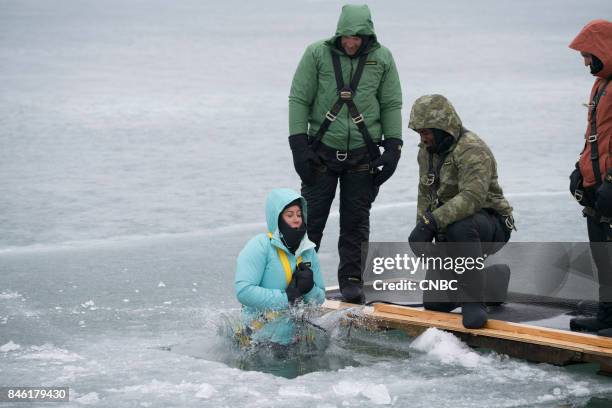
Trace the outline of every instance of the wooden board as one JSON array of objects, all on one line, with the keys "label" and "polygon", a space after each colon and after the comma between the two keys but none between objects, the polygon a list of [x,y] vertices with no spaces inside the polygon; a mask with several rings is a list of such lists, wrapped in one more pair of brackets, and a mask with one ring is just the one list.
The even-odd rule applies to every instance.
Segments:
[{"label": "wooden board", "polygon": [[428,328],[433,327],[451,332],[473,347],[485,347],[504,354],[531,361],[562,365],[585,362],[599,363],[602,372],[609,372],[612,368],[612,339],[584,333],[580,333],[490,319],[483,329],[467,329],[463,327],[461,315],[457,314],[437,312],[408,307],[384,304],[364,307],[326,299],[323,307],[333,310],[359,307],[360,322],[370,327],[402,329],[412,336],[420,334]]}]

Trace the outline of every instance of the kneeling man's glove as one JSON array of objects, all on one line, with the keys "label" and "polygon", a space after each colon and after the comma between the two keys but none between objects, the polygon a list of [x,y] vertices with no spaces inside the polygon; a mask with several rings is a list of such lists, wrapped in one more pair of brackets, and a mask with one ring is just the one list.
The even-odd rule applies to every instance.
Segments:
[{"label": "kneeling man's glove", "polygon": [[293,157],[294,167],[303,182],[308,185],[312,185],[315,180],[312,167],[313,163],[321,165],[317,155],[313,152],[308,143],[308,136],[303,133],[289,136],[289,142]]},{"label": "kneeling man's glove", "polygon": [[437,234],[438,230],[437,223],[435,219],[430,212],[426,212],[420,219],[411,233],[409,237],[409,242],[432,242]]},{"label": "kneeling man's glove", "polygon": [[595,209],[601,214],[606,217],[612,217],[612,168],[607,173],[601,186],[598,188],[596,196]]},{"label": "kneeling man's glove", "polygon": [[401,139],[395,138],[387,138],[382,143],[384,150],[383,154],[377,159],[373,161],[371,165],[373,169],[377,169],[379,166],[383,166],[382,170],[375,175],[375,183],[378,187],[388,180],[394,173],[401,155],[401,150],[403,143]]}]

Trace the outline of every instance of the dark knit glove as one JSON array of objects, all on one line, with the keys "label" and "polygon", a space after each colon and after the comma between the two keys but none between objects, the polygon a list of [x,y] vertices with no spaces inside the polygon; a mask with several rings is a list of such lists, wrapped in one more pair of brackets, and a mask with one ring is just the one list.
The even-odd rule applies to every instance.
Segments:
[{"label": "dark knit glove", "polygon": [[296,268],[294,275],[294,277],[297,281],[297,287],[300,291],[302,295],[304,295],[311,291],[314,285],[313,272],[307,263],[301,262]]},{"label": "dark knit glove", "polygon": [[293,157],[294,167],[300,178],[305,184],[310,185],[314,184],[315,180],[312,164],[320,164],[320,161],[317,156],[310,147],[308,143],[308,136],[305,134],[297,134],[289,136],[289,142]]},{"label": "dark knit glove", "polygon": [[385,182],[392,176],[396,169],[401,155],[401,150],[403,143],[401,139],[395,138],[384,139],[382,143],[384,150],[383,154],[377,159],[373,161],[371,165],[373,169],[377,169],[379,166],[383,166],[381,170],[377,173],[376,173],[374,182],[378,186],[382,185]]},{"label": "dark knit glove", "polygon": [[297,281],[295,275],[294,275],[287,288],[286,287],[286,292],[289,304],[293,305],[294,304],[301,298],[302,294],[300,290],[297,285]]},{"label": "dark knit glove", "polygon": [[583,178],[580,171],[578,163],[576,163],[575,168],[569,177],[570,181],[569,190],[572,195],[581,205],[585,206],[584,197]]},{"label": "dark knit glove", "polygon": [[411,233],[409,237],[409,242],[432,242],[437,234],[438,230],[437,222],[430,212],[426,212],[420,219]]}]

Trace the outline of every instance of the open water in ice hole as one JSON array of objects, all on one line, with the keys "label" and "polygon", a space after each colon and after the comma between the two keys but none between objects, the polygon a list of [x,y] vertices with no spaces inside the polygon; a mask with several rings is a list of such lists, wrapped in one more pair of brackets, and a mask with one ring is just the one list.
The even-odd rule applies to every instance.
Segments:
[{"label": "open water in ice hole", "polygon": [[313,372],[338,370],[347,367],[357,367],[387,361],[405,359],[409,358],[410,338],[403,332],[398,330],[382,331],[372,331],[359,325],[359,317],[352,319],[345,318],[347,313],[356,313],[352,311],[340,311],[323,314],[319,311],[299,309],[291,312],[295,326],[295,343],[284,347],[269,343],[259,344],[249,343],[245,336],[241,336],[238,327],[242,328],[238,314],[225,313],[219,316],[217,342],[204,346],[197,340],[189,343],[173,345],[161,348],[198,358],[211,359],[245,371],[257,371],[287,378],[293,378]]},{"label": "open water in ice hole", "polygon": [[[462,369],[474,366],[479,358],[506,361],[513,360],[485,349],[473,351],[451,335],[432,328],[415,339],[399,329],[374,330],[360,323],[359,308],[347,310],[324,313],[317,309],[307,310],[299,309],[290,311],[296,327],[296,336],[301,339],[285,349],[266,344],[240,344],[240,338],[236,335],[240,322],[239,311],[219,314],[217,343],[204,346],[197,341],[160,348],[197,358],[214,360],[245,371],[255,371],[289,379],[295,378],[311,373],[336,371],[349,367],[369,366],[382,363],[403,361],[409,366],[411,355],[436,354],[442,361],[458,363],[460,367],[451,368],[453,372],[460,373]],[[612,404],[612,394],[608,393],[594,397],[578,398],[570,396],[564,400],[551,401],[550,405],[545,402],[537,406],[565,408],[610,408]],[[431,349],[431,344],[441,339],[450,342],[440,350]],[[594,369],[592,365],[581,365],[576,372]],[[559,389],[554,387],[552,394],[559,394]],[[383,399],[388,395],[383,391]]]}]

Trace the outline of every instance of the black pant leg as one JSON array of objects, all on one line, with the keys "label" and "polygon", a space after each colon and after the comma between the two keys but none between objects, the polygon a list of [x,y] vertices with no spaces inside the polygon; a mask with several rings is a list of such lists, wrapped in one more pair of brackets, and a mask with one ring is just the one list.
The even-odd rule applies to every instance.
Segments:
[{"label": "black pant leg", "polygon": [[315,182],[312,186],[302,183],[301,190],[302,196],[306,199],[307,205],[307,231],[309,239],[316,245],[317,252],[320,246],[324,230],[335,195],[338,180],[338,176],[326,171],[323,169],[315,171]]},{"label": "black pant leg", "polygon": [[[481,257],[486,253],[490,254],[498,251],[506,239],[506,235],[497,216],[482,210],[477,213],[447,226],[446,239],[449,243],[448,248],[449,255],[454,258],[461,257],[469,257],[473,259]],[[457,275],[462,291],[461,298],[468,302],[483,302],[485,297],[485,270],[471,270]],[[489,243],[502,243],[501,246],[496,245],[491,247]]]},{"label": "black pant leg", "polygon": [[[445,312],[449,312],[459,306],[457,293],[453,291],[443,290],[431,290],[423,291],[423,305],[424,309]],[[438,269],[437,267],[427,269],[425,276],[425,281],[443,281],[458,280],[458,276],[451,270]],[[432,253],[431,256],[444,256],[444,254]]]},{"label": "black pant leg", "polygon": [[601,321],[612,324],[612,231],[609,223],[604,223],[598,222],[591,217],[587,216],[587,226],[591,252],[597,271],[599,287],[599,292],[600,304],[597,317]]},{"label": "black pant leg", "polygon": [[340,262],[338,272],[339,283],[341,289],[346,285],[350,278],[362,279],[361,256],[361,245],[369,241],[369,222],[370,210],[378,189],[374,184],[373,175],[367,170],[362,171],[348,171],[340,176],[340,234],[338,244]]}]

